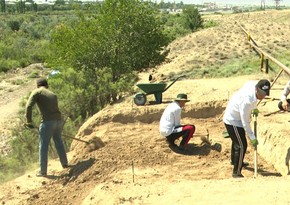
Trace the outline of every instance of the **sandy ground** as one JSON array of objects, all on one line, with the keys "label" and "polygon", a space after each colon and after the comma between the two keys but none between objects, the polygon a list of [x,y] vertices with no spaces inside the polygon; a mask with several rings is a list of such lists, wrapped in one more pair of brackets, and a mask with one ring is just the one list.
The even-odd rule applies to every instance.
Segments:
[{"label": "sandy ground", "polygon": [[[265,118],[264,114],[277,110],[277,101],[265,101],[259,106],[260,114],[258,124],[258,134],[260,141],[258,151],[264,156],[258,155],[258,177],[254,179],[254,155],[253,148],[249,145],[245,160],[251,164],[242,171],[245,178],[236,180],[231,177],[232,167],[229,160],[230,156],[230,140],[222,136],[224,126],[220,118],[229,97],[248,80],[256,80],[262,78],[273,78],[276,74],[262,75],[256,75],[214,79],[181,79],[163,94],[163,103],[159,105],[150,102],[144,106],[133,105],[132,96],[117,104],[109,106],[89,119],[80,129],[76,137],[87,140],[99,137],[104,144],[97,149],[91,150],[89,146],[84,143],[75,141],[72,145],[71,150],[68,154],[72,168],[63,170],[57,160],[50,160],[49,165],[49,176],[45,178],[36,178],[34,170],[12,181],[0,185],[0,200],[2,204],[104,204],[108,205],[131,204],[230,204],[277,204],[290,205],[289,187],[290,183],[285,160],[289,147],[289,113],[275,114]],[[208,62],[218,62],[219,56],[211,55],[212,49],[223,50],[221,46],[227,44],[221,39],[227,39],[228,44],[224,49],[224,54],[228,53],[228,58],[238,58],[244,55],[253,55],[245,42],[237,50],[236,45],[243,41],[245,37],[236,25],[236,21],[242,22],[251,32],[255,33],[259,41],[266,47],[272,46],[274,41],[283,42],[285,47],[289,46],[289,39],[277,29],[267,30],[269,24],[273,27],[289,29],[289,24],[281,20],[289,17],[290,13],[273,11],[268,13],[258,13],[249,20],[247,15],[234,15],[227,18],[220,16],[214,17],[221,20],[221,25],[217,28],[199,32],[178,40],[172,44],[171,61],[154,70],[154,77],[162,79],[185,69],[195,69],[191,67],[198,64],[200,68]],[[196,134],[206,134],[208,129],[210,139],[222,145],[222,151],[216,150],[211,146],[202,142],[198,137],[192,139],[186,152],[180,152],[170,149],[158,132],[158,125],[161,114],[169,102],[180,92],[186,92],[191,100],[187,105],[182,115],[182,122],[194,124],[196,128]],[[281,89],[288,78],[284,74],[275,84],[271,97],[279,97]],[[140,82],[147,82],[148,73],[140,76]],[[200,41],[204,41],[198,52],[196,47]],[[253,23],[263,20],[267,26]],[[155,100],[152,96],[148,96],[148,102]],[[286,150],[280,149],[283,144]],[[274,158],[278,163],[272,163]],[[269,17],[273,22],[267,21]],[[265,143],[269,139],[271,143]],[[280,151],[274,148],[279,147]]]}]

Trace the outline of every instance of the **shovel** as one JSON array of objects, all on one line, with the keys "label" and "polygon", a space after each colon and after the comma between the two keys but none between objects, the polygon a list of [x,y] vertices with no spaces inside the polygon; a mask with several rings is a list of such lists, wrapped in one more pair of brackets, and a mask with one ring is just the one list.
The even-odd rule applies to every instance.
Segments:
[{"label": "shovel", "polygon": [[[257,155],[257,146],[255,146],[254,149],[254,177],[256,178],[258,174]],[[254,133],[257,139],[257,115],[254,115]]]},{"label": "shovel", "polygon": [[207,134],[204,135],[200,134],[193,135],[196,137],[201,137],[199,138],[203,141],[202,142],[211,146],[211,148],[219,152],[221,152],[222,148],[221,144],[216,142],[214,142],[210,139],[209,138],[209,133],[207,128]]},{"label": "shovel", "polygon": [[[63,134],[61,135],[65,137],[65,138],[69,138],[75,140],[85,143],[88,147],[89,145],[89,151],[93,151],[104,146],[104,143],[98,138],[97,137],[92,139],[88,141],[87,141],[77,138]],[[34,129],[38,131],[40,129],[37,127],[29,127],[25,124],[24,123],[24,127],[28,129]]]}]

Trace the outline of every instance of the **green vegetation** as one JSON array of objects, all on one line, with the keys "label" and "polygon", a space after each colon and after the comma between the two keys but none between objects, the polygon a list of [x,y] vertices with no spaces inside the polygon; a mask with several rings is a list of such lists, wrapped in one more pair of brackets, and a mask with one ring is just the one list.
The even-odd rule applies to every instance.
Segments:
[{"label": "green vegetation", "polygon": [[51,30],[60,22],[65,21],[69,21],[71,18],[71,16],[62,16],[52,15],[50,16],[34,14],[24,14],[20,15],[10,15],[0,16],[0,72],[6,72],[12,69],[20,67],[24,67],[34,63],[45,62],[45,56],[47,56],[49,52],[48,48],[50,35]]},{"label": "green vegetation", "polygon": [[222,63],[218,63],[215,65],[207,67],[201,68],[194,68],[194,67],[191,69],[178,74],[179,75],[186,75],[188,79],[189,78],[191,79],[210,78],[218,78],[235,76],[252,74],[257,73],[261,72],[260,71],[259,69],[254,70],[253,68],[259,68],[260,64],[259,60],[256,56],[252,56],[252,57],[245,59],[234,59],[226,61]]},{"label": "green vegetation", "polygon": [[184,6],[183,12],[185,19],[185,23],[187,26],[192,32],[198,30],[196,29],[202,28],[203,24],[203,20],[200,15],[197,8],[193,6],[186,6],[185,8]]},{"label": "green vegetation", "polygon": [[[141,3],[135,0],[107,0],[98,8],[93,8],[99,12],[91,12],[89,17],[81,13],[76,20],[71,23],[59,25],[56,30],[52,33],[51,44],[51,54],[48,62],[50,66],[59,66],[62,77],[55,80],[57,84],[60,84],[60,92],[66,95],[64,99],[67,103],[74,104],[71,113],[78,116],[81,115],[83,119],[95,113],[109,103],[115,102],[123,97],[123,95],[131,91],[132,86],[136,80],[136,73],[149,67],[153,67],[163,62],[168,52],[166,48],[169,43],[169,39],[162,31],[162,24],[156,16],[157,9],[148,3]],[[71,85],[77,93],[72,94],[65,89],[63,89]]]}]

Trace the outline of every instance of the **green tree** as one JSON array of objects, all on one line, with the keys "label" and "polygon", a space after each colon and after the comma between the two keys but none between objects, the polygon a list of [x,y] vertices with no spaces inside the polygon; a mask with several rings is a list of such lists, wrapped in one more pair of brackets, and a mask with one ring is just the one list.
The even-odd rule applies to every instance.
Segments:
[{"label": "green tree", "polygon": [[[155,66],[163,62],[169,52],[165,49],[169,42],[169,40],[163,32],[163,28],[161,23],[157,17],[158,10],[150,3],[137,0],[106,0],[100,7],[96,7],[87,14],[83,13],[79,15],[79,19],[70,24],[60,24],[52,35],[51,47],[53,54],[49,61],[51,65],[60,66],[66,69],[60,70],[63,74],[68,67],[72,68],[77,73],[85,79],[83,85],[78,85],[80,89],[90,89],[90,94],[85,102],[80,102],[78,106],[83,109],[89,114],[93,114],[108,103],[116,101],[125,93],[129,92],[136,78],[136,72],[148,67]],[[68,98],[68,102],[72,99]]]},{"label": "green tree", "polygon": [[186,25],[190,28],[191,31],[195,31],[200,28],[202,28],[203,24],[203,20],[197,8],[193,6],[186,6],[185,8],[184,6],[183,13],[186,21]]},{"label": "green tree", "polygon": [[20,1],[16,3],[16,5],[18,13],[25,13],[25,1],[20,0]]},{"label": "green tree", "polygon": [[6,4],[5,0],[1,0],[0,7],[1,5],[1,12],[4,13],[6,12]]}]

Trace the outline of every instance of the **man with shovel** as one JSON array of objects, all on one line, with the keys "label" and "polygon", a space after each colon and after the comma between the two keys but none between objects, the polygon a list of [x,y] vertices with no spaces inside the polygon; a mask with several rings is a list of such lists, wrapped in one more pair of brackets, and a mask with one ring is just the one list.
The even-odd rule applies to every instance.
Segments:
[{"label": "man with shovel", "polygon": [[290,99],[287,99],[288,94],[289,96],[290,90],[290,82],[289,80],[287,84],[286,84],[281,96],[280,101],[278,104],[279,109],[282,110],[286,111],[290,111]]},{"label": "man with shovel", "polygon": [[68,162],[66,153],[61,136],[62,131],[63,123],[61,116],[61,112],[59,111],[58,104],[57,96],[53,92],[48,89],[48,83],[46,79],[38,79],[37,82],[37,88],[31,93],[26,105],[26,117],[27,123],[24,125],[32,129],[35,128],[32,119],[32,108],[36,103],[41,113],[42,121],[39,127],[39,153],[40,171],[35,176],[42,177],[46,177],[47,175],[48,154],[48,150],[51,137],[53,138],[56,149],[59,156],[60,161],[63,168],[68,168]]},{"label": "man with shovel", "polygon": [[258,144],[258,141],[255,135],[250,126],[251,114],[253,110],[256,110],[257,106],[257,101],[263,99],[267,96],[269,96],[270,86],[270,82],[264,79],[257,82],[255,81],[251,81],[247,82],[244,86],[233,95],[229,101],[224,114],[223,121],[230,137],[232,141],[231,154],[231,158],[233,166],[233,171],[232,176],[235,178],[240,178],[244,176],[241,174],[242,168],[245,165],[243,161],[247,149],[247,145],[246,134],[247,133],[251,143],[255,148]]},{"label": "man with shovel", "polygon": [[[187,95],[183,93],[179,93],[173,102],[168,105],[161,116],[159,129],[162,136],[166,137],[166,139],[170,147],[174,147],[178,149],[184,151],[190,139],[193,135],[195,131],[195,126],[193,125],[181,125],[180,121],[181,119],[181,114],[182,108],[184,108],[186,102],[189,102],[188,98],[187,100]],[[182,139],[179,146],[175,145],[175,140],[181,137],[182,137]]]}]

